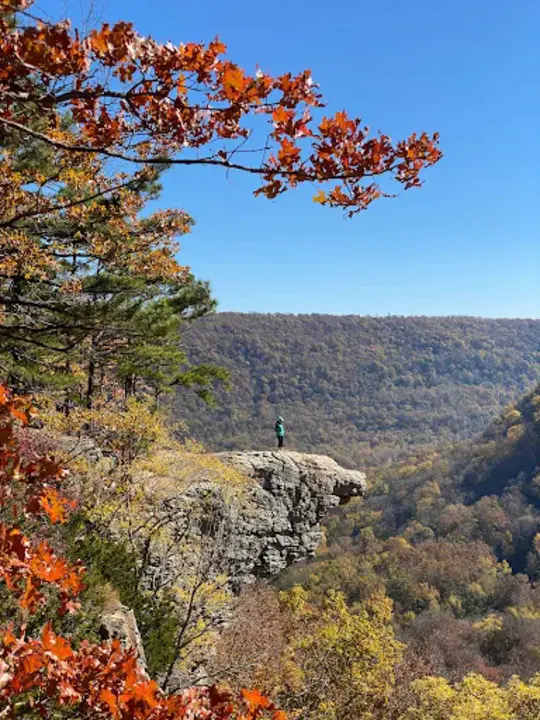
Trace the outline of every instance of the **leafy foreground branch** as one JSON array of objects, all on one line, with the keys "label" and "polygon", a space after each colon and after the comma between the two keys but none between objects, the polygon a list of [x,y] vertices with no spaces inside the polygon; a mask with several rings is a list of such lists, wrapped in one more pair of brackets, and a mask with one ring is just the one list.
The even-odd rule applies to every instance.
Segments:
[{"label": "leafy foreground branch", "polygon": [[[137,33],[130,23],[105,24],[87,34],[71,30],[69,22],[49,23],[29,14],[32,0],[0,0],[0,130],[26,136],[61,151],[106,158],[147,166],[168,164],[217,166],[256,175],[262,182],[256,193],[272,198],[299,184],[321,185],[315,202],[344,209],[351,215],[366,208],[375,199],[387,195],[378,182],[385,175],[408,188],[420,185],[420,170],[439,161],[438,135],[416,134],[395,144],[384,133],[372,138],[361,120],[340,112],[316,121],[311,111],[325,105],[309,71],[274,77],[258,69],[252,76],[225,56],[226,46],[217,39],[207,44],[162,45]],[[69,111],[81,130],[77,138],[69,138],[58,132],[57,117]],[[32,122],[37,115],[45,119],[39,128]]]}]

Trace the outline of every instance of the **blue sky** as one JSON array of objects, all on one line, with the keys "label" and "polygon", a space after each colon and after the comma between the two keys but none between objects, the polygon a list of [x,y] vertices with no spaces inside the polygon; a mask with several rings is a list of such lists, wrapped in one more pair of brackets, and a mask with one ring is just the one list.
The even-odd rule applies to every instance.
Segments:
[{"label": "blue sky", "polygon": [[[426,173],[424,189],[407,191],[397,199],[379,201],[369,210],[348,221],[339,211],[321,208],[310,201],[314,192],[294,191],[272,202],[252,197],[253,180],[236,174],[226,178],[220,171],[176,168],[166,175],[162,205],[185,208],[197,221],[193,233],[184,240],[180,259],[199,276],[210,280],[222,310],[424,315],[457,314],[502,317],[540,317],[540,97],[538,87],[540,64],[540,3],[536,0],[434,0],[324,1],[227,2],[215,0],[199,3],[171,0],[131,3],[126,0],[97,0],[96,10],[103,20],[131,19],[140,32],[171,42],[211,40],[217,33],[228,46],[230,57],[251,72],[257,63],[271,74],[310,68],[332,112],[344,108],[397,139],[419,130],[440,131],[444,160]],[[50,0],[41,6],[76,15],[78,3]]]}]

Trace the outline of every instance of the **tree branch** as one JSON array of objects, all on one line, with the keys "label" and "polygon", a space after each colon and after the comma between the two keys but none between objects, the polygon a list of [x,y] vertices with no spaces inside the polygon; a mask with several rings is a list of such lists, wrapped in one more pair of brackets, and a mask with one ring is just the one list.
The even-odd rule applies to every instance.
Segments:
[{"label": "tree branch", "polygon": [[239,163],[233,163],[225,159],[213,156],[200,158],[174,158],[166,156],[148,157],[138,157],[129,155],[103,147],[94,147],[86,145],[71,145],[52,138],[42,133],[31,129],[20,123],[0,117],[0,122],[8,126],[30,135],[54,147],[74,152],[100,154],[113,159],[117,159],[127,162],[146,165],[183,165],[187,166],[202,165],[220,167],[231,170],[236,170],[260,176],[279,177],[294,177],[297,181],[301,180],[317,182],[357,180],[379,176],[397,169],[395,165],[387,166],[378,171],[370,172],[362,172],[361,176],[356,173],[335,173],[323,178],[319,177],[315,171],[309,172],[304,169],[288,170],[266,166],[256,167]]}]

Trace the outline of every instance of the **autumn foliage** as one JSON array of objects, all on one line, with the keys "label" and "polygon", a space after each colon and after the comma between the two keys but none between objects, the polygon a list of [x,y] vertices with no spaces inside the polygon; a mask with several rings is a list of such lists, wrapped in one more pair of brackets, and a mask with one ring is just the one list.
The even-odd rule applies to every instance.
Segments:
[{"label": "autumn foliage", "polygon": [[[320,187],[314,199],[321,204],[343,208],[351,215],[365,208],[375,199],[387,194],[378,182],[386,174],[408,189],[420,184],[420,171],[439,160],[438,135],[416,134],[394,144],[384,133],[371,136],[363,121],[341,111],[332,116],[320,116],[324,101],[309,71],[273,76],[259,69],[251,75],[225,56],[226,47],[218,38],[208,43],[160,44],[137,33],[131,23],[106,24],[86,34],[73,30],[68,21],[52,23],[37,19],[29,11],[31,0],[0,0],[0,127],[39,139],[61,150],[118,159],[140,165],[209,165],[252,173],[263,182],[255,192],[271,198],[305,182]],[[59,119],[69,111],[78,125],[78,135],[69,138],[61,131]],[[35,116],[43,118],[36,127]]]},{"label": "autumn foliage", "polygon": [[[0,629],[0,705],[3,717],[70,717],[76,712],[79,717],[149,720],[184,718],[253,720],[264,717],[283,720],[284,715],[256,690],[244,690],[239,699],[217,688],[192,688],[173,696],[165,696],[141,668],[134,653],[123,650],[118,641],[96,646],[84,640],[76,649],[70,639],[55,633],[51,607],[57,607],[56,615],[77,611],[77,597],[83,588],[84,571],[80,564],[71,564],[57,554],[48,542],[25,537],[18,525],[24,523],[45,535],[48,523],[63,523],[73,504],[60,493],[60,485],[65,473],[50,457],[26,457],[21,448],[19,429],[27,424],[32,411],[28,399],[14,397],[0,385],[0,580],[17,604],[10,626]],[[41,609],[49,619],[37,633],[28,629]],[[56,597],[56,606],[50,603]]]},{"label": "autumn foliage", "polygon": [[[343,111],[325,117],[323,98],[309,71],[273,76],[259,69],[249,74],[226,56],[226,47],[218,38],[208,43],[162,44],[138,34],[130,23],[120,22],[81,33],[67,21],[51,22],[38,16],[31,0],[0,0],[0,336],[7,361],[1,368],[6,385],[33,390],[53,379],[61,412],[68,418],[77,402],[93,412],[98,395],[108,399],[122,390],[126,406],[136,391],[152,395],[156,403],[167,387],[181,384],[203,388],[219,376],[208,367],[187,368],[176,344],[181,324],[213,309],[209,289],[176,260],[178,238],[189,231],[193,220],[180,209],[145,214],[146,204],[158,197],[160,173],[169,165],[210,166],[252,174],[258,180],[255,194],[273,198],[301,184],[314,188],[314,201],[354,215],[380,197],[392,195],[383,178],[395,181],[406,189],[421,185],[420,172],[440,159],[437,136],[423,132],[396,143],[382,133],[371,135],[364,123]],[[67,615],[77,612],[84,583],[84,567],[65,558],[56,533],[75,506],[66,489],[66,472],[51,456],[25,448],[22,439],[33,414],[29,398],[16,396],[0,383],[0,598],[11,623],[0,630],[0,717],[160,720],[179,718],[229,720],[284,719],[284,714],[256,689],[234,693],[214,687],[189,688],[176,695],[167,695],[141,670],[134,652],[125,651],[117,641],[100,645],[67,637],[61,627]]]}]

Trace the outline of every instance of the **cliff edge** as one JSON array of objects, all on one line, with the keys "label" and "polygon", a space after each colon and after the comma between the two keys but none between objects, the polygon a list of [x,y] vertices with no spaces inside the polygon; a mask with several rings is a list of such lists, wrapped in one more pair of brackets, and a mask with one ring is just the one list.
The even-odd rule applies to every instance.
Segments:
[{"label": "cliff edge", "polygon": [[359,471],[343,469],[330,457],[281,450],[277,451],[227,452],[216,455],[219,459],[255,481],[232,515],[231,520],[234,525],[234,541],[231,547],[231,560],[241,568],[241,574],[255,578],[269,577],[277,574],[293,563],[306,558],[314,553],[321,539],[321,521],[329,510],[356,497],[364,496],[367,487],[365,474]]}]

